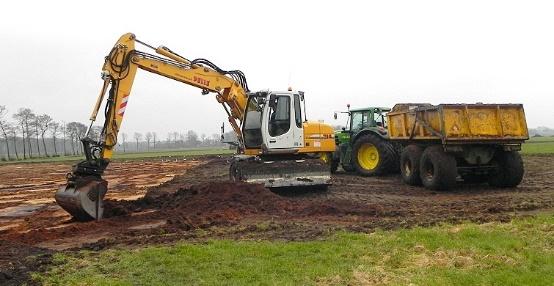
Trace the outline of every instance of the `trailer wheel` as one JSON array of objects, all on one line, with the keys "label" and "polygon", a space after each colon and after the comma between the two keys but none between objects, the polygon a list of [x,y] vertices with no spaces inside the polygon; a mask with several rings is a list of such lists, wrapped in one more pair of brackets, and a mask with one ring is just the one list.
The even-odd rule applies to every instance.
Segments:
[{"label": "trailer wheel", "polygon": [[412,144],[404,148],[401,154],[400,159],[400,169],[402,178],[405,183],[412,186],[421,185],[420,170],[419,164],[423,151],[421,147]]},{"label": "trailer wheel", "polygon": [[490,176],[478,174],[464,174],[466,175],[461,175],[462,179],[463,179],[464,183],[469,184],[478,184],[483,183],[488,181],[489,177]]},{"label": "trailer wheel", "polygon": [[420,160],[420,176],[422,184],[428,189],[437,190],[447,190],[453,187],[456,183],[457,171],[456,160],[452,155],[445,153],[442,146],[438,145],[439,146],[431,146],[426,148],[423,153]]},{"label": "trailer wheel", "polygon": [[518,185],[522,181],[524,172],[524,168],[523,163],[521,156],[518,152],[514,151],[506,152],[501,151],[496,153],[493,159],[495,164],[497,165],[497,169],[495,173],[490,177],[488,182],[491,186],[503,188],[514,187]]},{"label": "trailer wheel", "polygon": [[368,134],[362,136],[355,141],[353,148],[353,164],[356,170],[360,175],[365,176],[382,175],[393,171],[396,164],[397,166],[397,156],[391,143],[373,134]]}]

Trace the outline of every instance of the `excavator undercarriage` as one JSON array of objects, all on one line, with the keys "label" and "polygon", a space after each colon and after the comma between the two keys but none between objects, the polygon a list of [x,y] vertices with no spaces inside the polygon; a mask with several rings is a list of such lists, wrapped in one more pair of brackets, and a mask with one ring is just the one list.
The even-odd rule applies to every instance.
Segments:
[{"label": "excavator undercarriage", "polygon": [[230,179],[234,181],[241,181],[249,183],[262,184],[268,188],[282,188],[291,187],[314,186],[326,187],[330,182],[330,165],[326,163],[319,158],[287,159],[276,158],[272,159],[265,159],[258,157],[247,157],[238,155],[233,158],[230,168]]}]

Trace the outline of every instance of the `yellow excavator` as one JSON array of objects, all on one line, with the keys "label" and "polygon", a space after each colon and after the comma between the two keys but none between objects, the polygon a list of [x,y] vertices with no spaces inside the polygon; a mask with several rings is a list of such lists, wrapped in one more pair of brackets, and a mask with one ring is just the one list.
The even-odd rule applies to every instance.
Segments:
[{"label": "yellow excavator", "polygon": [[[118,134],[129,100],[134,79],[138,68],[199,88],[203,94],[213,93],[228,115],[228,119],[238,139],[238,153],[232,159],[229,172],[231,180],[262,184],[268,188],[314,186],[327,186],[330,182],[330,167],[328,162],[335,149],[334,133],[331,126],[318,122],[308,122],[305,115],[304,93],[300,91],[250,91],[244,74],[238,70],[223,70],[208,60],[202,58],[189,60],[163,46],[156,48],[137,39],[134,34],[128,33],[121,36],[106,58],[102,70],[103,85],[90,118],[91,122],[87,135],[82,141],[86,159],[74,165],[72,171],[67,177],[67,184],[61,187],[55,195],[56,202],[77,220],[83,221],[103,218],[103,199],[108,189],[108,182],[101,178],[109,163],[117,143]],[[99,140],[92,140],[88,134],[106,97],[104,113],[105,119]],[[134,49],[137,43],[155,51],[158,54],[150,54]]]}]

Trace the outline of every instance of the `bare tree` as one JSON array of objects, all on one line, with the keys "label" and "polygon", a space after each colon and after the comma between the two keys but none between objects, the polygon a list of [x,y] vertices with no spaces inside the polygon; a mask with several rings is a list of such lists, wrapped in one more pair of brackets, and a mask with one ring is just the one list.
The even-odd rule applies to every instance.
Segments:
[{"label": "bare tree", "polygon": [[206,138],[207,140],[206,134],[202,133],[200,137],[201,139],[201,143],[204,144],[206,143]]},{"label": "bare tree", "polygon": [[66,150],[66,136],[68,132],[67,130],[67,126],[64,120],[62,125],[63,141],[63,152],[64,156],[67,156],[68,154]]},{"label": "bare tree", "polygon": [[196,132],[192,130],[189,130],[186,135],[186,141],[189,146],[195,147],[197,146],[199,142],[198,140],[198,136]]},{"label": "bare tree", "polygon": [[138,153],[139,150],[139,141],[142,140],[142,134],[137,132],[135,132],[133,138],[134,136],[134,138],[136,142],[136,149]]},{"label": "bare tree", "polygon": [[76,155],[75,150],[75,142],[76,132],[76,128],[75,124],[78,122],[69,122],[66,126],[67,131],[66,131],[69,136],[71,144],[72,154],[72,155]]},{"label": "bare tree", "polygon": [[[48,158],[47,146],[46,148],[45,137],[45,133],[50,129],[50,125],[53,121],[53,119],[48,115],[47,114],[43,114],[36,117],[37,121],[36,126],[38,127],[38,131],[40,131],[40,135],[42,140],[44,153]],[[38,139],[38,134],[37,137]]]},{"label": "bare tree", "polygon": [[1,105],[0,106],[0,130],[5,140],[5,144],[7,152],[7,159],[9,160],[11,159],[9,146],[8,135],[11,127],[9,123],[5,118],[5,115],[6,117],[8,111],[5,106]]},{"label": "bare tree", "polygon": [[[77,146],[81,147],[81,143],[80,145],[81,139],[83,139],[85,137],[87,129],[87,127],[85,124],[81,123],[78,122],[76,126],[77,128]],[[78,148],[78,153],[82,153],[82,148]]]},{"label": "bare tree", "polygon": [[153,136],[151,132],[147,132],[145,135],[145,137],[147,144],[147,149],[149,152],[150,142],[151,141]]},{"label": "bare tree", "polygon": [[102,126],[92,126],[91,130],[90,131],[89,137],[94,140],[96,141],[100,141],[100,138],[102,130]]},{"label": "bare tree", "polygon": [[221,135],[216,133],[214,133],[210,136],[212,137],[211,140],[212,145],[217,145],[217,143],[221,141]]},{"label": "bare tree", "polygon": [[121,134],[123,148],[123,152],[126,152],[126,146],[127,134],[123,132]]},{"label": "bare tree", "polygon": [[39,127],[40,125],[39,120],[39,116],[38,116],[34,114],[33,115],[31,122],[33,128],[34,126],[34,131],[33,129],[34,134],[32,135],[36,135],[36,144],[38,156],[41,157],[40,145],[39,140],[39,134],[40,136]]},{"label": "bare tree", "polygon": [[[72,151],[73,155],[80,154],[81,150],[79,147],[79,143],[80,141],[84,136],[86,134],[87,126],[81,123],[77,122],[69,122],[66,127],[67,128],[67,132],[70,136]],[[77,145],[77,150],[76,152],[75,145]]]},{"label": "bare tree", "polygon": [[153,148],[156,149],[156,144],[157,136],[156,132],[152,132],[153,140]]},{"label": "bare tree", "polygon": [[49,126],[50,133],[53,141],[54,155],[56,156],[58,155],[57,150],[56,140],[60,130],[60,124],[56,122],[51,122]]},{"label": "bare tree", "polygon": [[173,137],[174,141],[175,148],[176,146],[177,148],[177,142],[179,135],[179,133],[177,132],[172,132]]},{"label": "bare tree", "polygon": [[16,126],[12,125],[10,125],[9,130],[8,128],[9,133],[12,138],[12,140],[14,148],[16,159],[19,160],[19,156],[17,146],[17,137],[18,129]]},{"label": "bare tree", "polygon": [[27,108],[20,108],[18,112],[12,116],[18,123],[20,127],[23,140],[23,147],[24,147],[23,151],[24,159],[32,157],[31,152],[31,139],[30,141],[31,133],[31,129],[30,129],[34,115],[31,109]]}]

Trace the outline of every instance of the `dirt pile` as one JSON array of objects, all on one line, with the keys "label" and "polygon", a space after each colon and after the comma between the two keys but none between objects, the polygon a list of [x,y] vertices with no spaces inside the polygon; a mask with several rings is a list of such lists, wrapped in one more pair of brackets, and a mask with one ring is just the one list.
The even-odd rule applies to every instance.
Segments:
[{"label": "dirt pile", "polygon": [[149,193],[143,198],[138,200],[129,202],[121,201],[106,201],[105,208],[105,218],[115,217],[153,209],[158,211],[154,215],[161,218],[166,218],[169,225],[185,229],[215,225],[222,225],[235,223],[246,216],[253,215],[282,216],[299,209],[298,204],[288,199],[273,193],[262,186],[236,182],[219,182],[215,183],[205,183],[188,187],[183,187],[172,193],[153,194]]},{"label": "dirt pile", "polygon": [[105,208],[105,218],[131,215],[135,213],[151,210],[158,210],[151,215],[167,220],[167,226],[187,230],[195,228],[202,228],[217,225],[230,225],[238,222],[246,217],[271,217],[285,219],[291,219],[317,217],[369,216],[388,215],[379,205],[367,204],[361,204],[344,200],[303,201],[278,195],[260,185],[255,185],[237,182],[215,182],[183,187],[172,193],[160,193],[156,192],[148,193],[144,198],[134,201],[107,201]]}]

